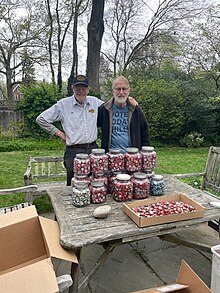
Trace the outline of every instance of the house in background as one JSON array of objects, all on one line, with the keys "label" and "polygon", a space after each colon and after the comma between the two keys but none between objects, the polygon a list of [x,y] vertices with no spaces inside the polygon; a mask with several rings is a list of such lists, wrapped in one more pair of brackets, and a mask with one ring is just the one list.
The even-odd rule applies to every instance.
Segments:
[{"label": "house in background", "polygon": [[13,100],[16,101],[20,101],[23,95],[20,90],[21,86],[21,83],[17,82],[15,82],[12,84]]}]

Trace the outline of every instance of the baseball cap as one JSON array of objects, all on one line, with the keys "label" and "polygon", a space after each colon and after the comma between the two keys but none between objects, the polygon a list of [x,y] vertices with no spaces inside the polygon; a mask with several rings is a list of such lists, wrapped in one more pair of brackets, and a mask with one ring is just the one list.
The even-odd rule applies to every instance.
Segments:
[{"label": "baseball cap", "polygon": [[88,86],[88,78],[86,76],[82,75],[76,75],[78,76],[74,77],[73,85],[75,86],[76,85],[83,85]]}]

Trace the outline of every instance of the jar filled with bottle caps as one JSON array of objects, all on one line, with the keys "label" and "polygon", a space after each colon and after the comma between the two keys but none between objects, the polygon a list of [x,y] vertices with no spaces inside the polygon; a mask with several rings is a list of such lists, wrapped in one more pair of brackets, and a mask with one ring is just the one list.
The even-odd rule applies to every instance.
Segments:
[{"label": "jar filled with bottle caps", "polygon": [[94,180],[96,181],[92,181],[90,187],[91,203],[93,203],[97,204],[102,203],[106,201],[107,190],[104,184],[104,181],[100,180]]},{"label": "jar filled with bottle caps", "polygon": [[152,168],[148,168],[142,171],[147,175],[148,180],[149,179],[151,179],[151,178],[155,173]]},{"label": "jar filled with bottle caps", "polygon": [[72,195],[73,205],[77,207],[81,207],[86,206],[90,204],[90,191],[87,183],[85,182],[77,182],[77,183],[72,189]]},{"label": "jar filled with bottle caps", "polygon": [[97,174],[93,173],[91,177],[91,182],[98,180],[99,180],[103,181],[106,188],[108,187],[108,179],[106,174],[105,173],[101,173]]},{"label": "jar filled with bottle caps", "polygon": [[83,175],[79,175],[75,173],[71,180],[71,185],[72,187],[76,186],[78,182],[85,182],[89,187],[90,181],[90,177],[89,179],[88,175],[84,175],[83,173]]},{"label": "jar filled with bottle caps", "polygon": [[90,155],[90,157],[91,171],[95,174],[97,174],[104,173],[108,171],[108,157],[106,153],[105,155],[105,150],[103,149],[92,149],[92,151]]},{"label": "jar filled with bottle caps", "polygon": [[113,194],[114,181],[115,181],[117,175],[121,173],[119,172],[109,172],[108,175],[108,192],[109,194]]},{"label": "jar filled with bottle caps", "polygon": [[108,170],[114,172],[120,172],[124,171],[124,155],[121,151],[120,149],[111,149],[110,149],[108,154],[107,152],[108,158]]},{"label": "jar filled with bottle caps", "polygon": [[156,153],[154,149],[154,147],[148,146],[143,146],[140,152],[142,157],[142,167],[143,171],[144,171],[148,169],[153,169],[156,165]]},{"label": "jar filled with bottle caps", "polygon": [[130,175],[126,174],[120,174],[116,175],[116,178],[114,182],[113,193],[113,198],[117,201],[128,201],[132,200],[133,196],[133,183],[132,183]]},{"label": "jar filled with bottle caps", "polygon": [[157,196],[162,195],[164,194],[164,190],[165,186],[164,179],[162,175],[154,175],[151,177],[150,186],[150,194],[153,196]]},{"label": "jar filled with bottle caps", "polygon": [[129,172],[136,172],[141,170],[142,160],[141,154],[140,153],[138,149],[139,148],[131,147],[130,148],[126,148],[126,152],[124,156],[125,156],[125,170]]},{"label": "jar filled with bottle caps", "polygon": [[74,159],[74,173],[78,175],[88,175],[90,172],[90,159],[88,154],[82,153],[78,153]]},{"label": "jar filled with bottle caps", "polygon": [[142,199],[147,198],[149,197],[150,189],[150,181],[147,177],[147,174],[140,172],[136,172],[135,174],[134,172],[133,181],[132,179],[133,185],[133,198],[136,199]]}]

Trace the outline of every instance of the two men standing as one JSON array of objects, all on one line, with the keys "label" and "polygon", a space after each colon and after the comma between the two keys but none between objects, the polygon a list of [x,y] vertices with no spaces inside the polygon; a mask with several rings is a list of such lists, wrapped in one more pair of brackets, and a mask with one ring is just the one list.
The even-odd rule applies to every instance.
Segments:
[{"label": "two men standing", "polygon": [[[91,153],[92,149],[97,148],[96,140],[98,136],[97,126],[101,128],[102,132],[101,138],[102,138],[101,146],[106,152],[111,148],[121,148],[124,153],[128,146],[136,147],[140,149],[143,146],[150,145],[149,127],[143,112],[134,99],[129,97],[130,89],[128,80],[122,76],[117,77],[112,84],[113,99],[105,103],[98,98],[88,95],[89,91],[89,86],[87,78],[83,75],[79,75],[74,78],[73,87],[73,94],[71,97],[63,98],[51,107],[43,112],[37,117],[36,122],[46,131],[51,135],[55,135],[61,138],[66,145],[64,156],[64,164],[67,170],[67,185],[71,185],[71,180],[74,174],[73,169],[73,161],[77,153]],[[61,121],[63,131],[56,128],[53,123],[57,121]]]}]

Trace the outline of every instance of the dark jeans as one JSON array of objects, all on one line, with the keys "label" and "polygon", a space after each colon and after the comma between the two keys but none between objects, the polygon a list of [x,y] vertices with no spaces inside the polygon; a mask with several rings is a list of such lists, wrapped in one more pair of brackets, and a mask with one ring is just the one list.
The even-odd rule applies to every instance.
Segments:
[{"label": "dark jeans", "polygon": [[71,184],[71,180],[74,175],[73,166],[73,161],[76,156],[77,153],[85,153],[90,154],[92,149],[98,148],[97,144],[95,143],[94,143],[88,148],[75,148],[68,146],[66,146],[66,149],[64,155],[64,165],[67,170],[67,186],[70,186]]}]

